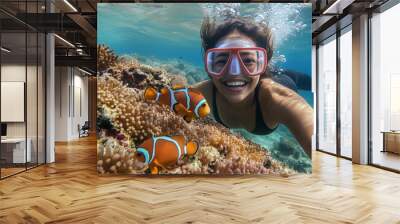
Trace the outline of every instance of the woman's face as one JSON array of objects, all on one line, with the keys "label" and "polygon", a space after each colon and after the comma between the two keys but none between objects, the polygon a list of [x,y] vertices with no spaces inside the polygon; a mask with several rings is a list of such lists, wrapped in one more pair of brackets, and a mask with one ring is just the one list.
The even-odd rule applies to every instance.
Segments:
[{"label": "woman's face", "polygon": [[[250,94],[254,92],[260,78],[259,75],[255,76],[250,76],[246,75],[242,68],[238,63],[237,58],[232,58],[232,62],[221,76],[217,77],[212,77],[212,81],[219,92],[231,103],[239,103],[248,98]],[[249,37],[244,34],[237,31],[233,31],[219,40],[216,45],[215,48],[253,47],[257,47],[255,42]]]}]

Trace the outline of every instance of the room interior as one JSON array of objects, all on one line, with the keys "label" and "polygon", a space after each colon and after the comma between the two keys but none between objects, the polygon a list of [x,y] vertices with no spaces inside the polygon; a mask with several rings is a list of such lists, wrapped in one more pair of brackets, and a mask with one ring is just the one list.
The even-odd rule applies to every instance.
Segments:
[{"label": "room interior", "polygon": [[[55,1],[47,0],[5,0],[0,2],[0,74],[1,88],[0,200],[0,220],[10,223],[25,220],[39,223],[68,221],[73,222],[96,221],[104,223],[134,221],[142,223],[210,222],[210,220],[228,223],[270,222],[293,223],[303,222],[350,223],[397,223],[400,219],[398,202],[400,183],[400,102],[396,97],[400,92],[400,66],[396,56],[400,49],[397,41],[400,37],[396,24],[400,19],[400,4],[395,0],[301,0],[293,2],[312,4],[312,55],[315,126],[313,148],[312,175],[285,177],[236,176],[227,178],[191,177],[186,178],[168,177],[152,178],[127,176],[99,177],[96,171],[96,125],[97,109],[96,60],[97,56],[96,35],[96,4],[102,2],[124,2],[128,1],[70,0]],[[267,2],[288,2],[271,0]]]},{"label": "room interior", "polygon": [[45,123],[44,125],[45,117],[44,111],[45,77],[43,68],[45,63],[44,54],[44,35],[27,29],[25,33],[17,31],[1,34],[1,43],[8,47],[9,51],[2,51],[1,79],[1,99],[2,150],[1,157],[2,161],[1,166],[2,177],[8,176],[37,166],[45,162],[45,153],[44,149],[45,141]]}]

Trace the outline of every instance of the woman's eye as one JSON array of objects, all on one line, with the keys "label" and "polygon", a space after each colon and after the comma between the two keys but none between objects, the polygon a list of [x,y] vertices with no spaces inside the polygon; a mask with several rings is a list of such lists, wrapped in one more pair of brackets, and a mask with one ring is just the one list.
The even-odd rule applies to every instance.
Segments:
[{"label": "woman's eye", "polygon": [[226,64],[227,60],[225,59],[219,59],[215,61],[215,65],[220,66],[222,66]]},{"label": "woman's eye", "polygon": [[227,58],[219,58],[221,59],[217,59],[215,62],[215,64],[225,64],[227,60],[225,59]]},{"label": "woman's eye", "polygon": [[243,63],[248,64],[256,63],[256,61],[254,59],[250,58],[245,58],[244,60],[243,58]]}]

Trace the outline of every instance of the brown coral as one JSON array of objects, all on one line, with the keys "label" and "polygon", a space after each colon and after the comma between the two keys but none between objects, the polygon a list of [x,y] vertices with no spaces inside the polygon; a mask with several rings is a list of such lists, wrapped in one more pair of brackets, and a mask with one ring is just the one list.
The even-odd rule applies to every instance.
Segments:
[{"label": "brown coral", "polygon": [[169,86],[178,84],[183,85],[187,85],[187,81],[185,77],[178,75],[169,73],[163,69],[159,68],[154,68],[147,65],[141,64],[133,58],[132,59],[120,58],[118,63],[108,67],[108,69],[100,75],[107,75],[111,76],[119,81],[131,88],[139,89],[143,89],[149,86],[152,86],[157,88],[161,88],[165,86]]},{"label": "brown coral", "polygon": [[108,47],[104,45],[98,45],[97,49],[98,63],[97,62],[98,68],[97,66],[98,71],[103,71],[108,68],[115,65],[116,64],[118,60],[118,56],[114,54],[114,52]]},{"label": "brown coral", "polygon": [[144,164],[136,160],[134,156],[135,156],[136,150],[133,148],[129,148],[127,144],[110,137],[99,139],[98,144],[98,155],[97,168],[98,172],[102,174],[111,173],[118,173],[122,174],[126,173],[128,174],[139,173],[137,174],[143,173],[143,169],[145,168]]}]

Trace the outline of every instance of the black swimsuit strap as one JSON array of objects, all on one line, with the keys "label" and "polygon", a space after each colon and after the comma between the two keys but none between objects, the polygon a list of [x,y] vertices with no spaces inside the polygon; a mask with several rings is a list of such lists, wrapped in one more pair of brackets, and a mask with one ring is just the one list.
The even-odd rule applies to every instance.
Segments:
[{"label": "black swimsuit strap", "polygon": [[[259,83],[255,89],[256,93],[255,95],[256,99],[256,121],[255,128],[251,133],[259,135],[264,135],[268,134],[272,132],[277,128],[271,129],[265,125],[265,122],[264,122],[260,104],[258,99]],[[219,115],[217,107],[216,98],[216,91],[217,91],[214,85],[213,86],[212,92],[213,100],[213,114],[216,121],[222,124],[227,127],[229,127],[228,126],[224,124]]]},{"label": "black swimsuit strap", "polygon": [[216,121],[222,124],[227,127],[222,121],[219,115],[217,107],[216,98],[216,89],[214,85],[215,84],[212,84],[213,88],[212,89],[213,107],[212,107],[214,118]]}]

